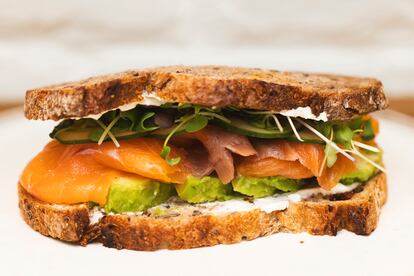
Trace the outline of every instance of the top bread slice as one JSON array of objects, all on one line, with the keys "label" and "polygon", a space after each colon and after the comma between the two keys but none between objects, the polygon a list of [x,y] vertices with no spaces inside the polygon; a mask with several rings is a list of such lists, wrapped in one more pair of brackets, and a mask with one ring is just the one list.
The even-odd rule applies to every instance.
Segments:
[{"label": "top bread slice", "polygon": [[153,95],[167,102],[189,103],[207,106],[230,106],[278,112],[309,106],[316,117],[325,112],[329,120],[347,120],[359,115],[365,114],[378,110],[385,109],[388,105],[381,82],[375,79],[323,74],[315,74],[296,72],[285,72],[252,68],[217,66],[169,66],[138,70],[133,70],[115,74],[93,77],[82,81],[50,86],[26,91],[25,114],[28,119],[54,120],[98,114],[127,104],[136,103],[143,99],[142,93]]}]

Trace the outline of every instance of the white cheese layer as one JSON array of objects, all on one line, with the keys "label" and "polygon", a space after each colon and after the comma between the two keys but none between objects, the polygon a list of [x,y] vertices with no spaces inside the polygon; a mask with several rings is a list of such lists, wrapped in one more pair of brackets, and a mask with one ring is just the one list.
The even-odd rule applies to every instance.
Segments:
[{"label": "white cheese layer", "polygon": [[255,199],[252,201],[241,200],[237,199],[220,202],[198,204],[201,206],[205,206],[209,213],[217,214],[233,212],[237,212],[250,211],[256,209],[269,213],[275,211],[281,211],[287,209],[290,203],[300,202],[318,194],[327,195],[339,194],[342,193],[349,192],[355,189],[360,183],[356,183],[347,186],[339,183],[330,191],[325,190],[322,188],[313,188],[300,190],[296,192]]},{"label": "white cheese layer", "polygon": [[[153,92],[143,91],[142,94],[143,99],[141,101],[137,101],[108,110],[98,114],[93,114],[83,117],[71,117],[71,119],[89,118],[97,120],[106,112],[118,109],[122,111],[126,111],[132,109],[138,105],[151,106],[159,106],[163,104],[168,103],[162,99]],[[327,114],[326,112],[322,112],[317,116],[314,114],[309,106],[304,107],[299,107],[294,109],[288,110],[284,110],[278,113],[284,116],[295,117],[320,121],[324,121],[324,122],[328,121]]]},{"label": "white cheese layer", "polygon": [[[189,204],[175,197],[160,205],[151,208],[146,211],[147,214],[155,214],[155,216],[168,216],[191,215],[195,213],[200,214],[204,214],[223,215],[234,212],[246,212],[258,209],[263,212],[270,213],[276,211],[282,211],[288,208],[289,204],[299,202],[320,194],[324,195],[324,196],[349,192],[358,187],[362,183],[355,183],[351,185],[345,185],[338,183],[332,190],[328,191],[321,188],[314,188],[304,189],[291,193],[287,193],[261,198],[256,199],[249,201],[241,199],[236,199],[219,202],[214,202],[198,204]],[[90,224],[97,223],[105,214],[102,208],[96,207],[90,211]],[[143,215],[143,212],[128,212],[123,214],[132,216],[137,215]],[[116,215],[118,214],[111,213],[108,215]]]},{"label": "white cheese layer", "polygon": [[315,120],[320,121],[324,121],[324,122],[328,121],[327,114],[328,113],[324,112],[321,113],[317,116],[314,114],[309,106],[305,106],[307,107],[299,107],[294,109],[281,111],[280,114],[285,116],[294,117],[302,117],[300,118]]},{"label": "white cheese layer", "polygon": [[125,111],[130,110],[134,108],[138,105],[153,106],[159,106],[165,103],[167,103],[166,102],[155,94],[147,91],[143,91],[142,95],[143,99],[141,101],[137,101],[108,110],[98,114],[93,114],[83,117],[72,117],[69,119],[74,119],[89,118],[97,120],[105,113],[113,110],[120,109],[121,111]]}]

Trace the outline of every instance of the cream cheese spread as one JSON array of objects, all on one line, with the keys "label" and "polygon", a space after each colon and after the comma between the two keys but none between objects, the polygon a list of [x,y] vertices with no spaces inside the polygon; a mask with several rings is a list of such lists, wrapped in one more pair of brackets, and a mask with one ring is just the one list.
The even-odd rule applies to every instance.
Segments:
[{"label": "cream cheese spread", "polygon": [[305,189],[292,193],[288,193],[267,197],[255,199],[251,201],[241,200],[237,199],[220,202],[218,202],[199,204],[201,206],[205,206],[208,212],[216,214],[234,212],[250,211],[256,209],[269,213],[275,211],[281,211],[287,209],[290,203],[293,203],[305,200],[317,194],[328,195],[344,193],[351,191],[357,187],[361,183],[355,183],[349,186],[338,183],[332,190],[328,191],[321,188],[313,188]]},{"label": "cream cheese spread", "polygon": [[[126,111],[132,109],[137,105],[152,106],[159,106],[166,103],[168,103],[158,96],[153,92],[143,91],[142,94],[143,99],[141,101],[137,101],[117,107],[113,109],[108,110],[98,114],[94,114],[88,115],[84,117],[71,117],[71,119],[91,118],[96,120],[100,118],[106,112],[118,109],[122,111]],[[314,114],[309,106],[305,107],[299,107],[294,109],[281,111],[279,114],[290,117],[300,117],[306,119],[328,122],[327,113],[323,112],[317,116]]]},{"label": "cream cheese spread", "polygon": [[[258,209],[259,210],[268,213],[276,211],[282,211],[288,208],[290,203],[296,203],[320,194],[325,196],[328,195],[339,194],[352,191],[362,183],[355,183],[351,185],[345,185],[338,183],[334,188],[329,191],[325,190],[322,188],[315,188],[303,189],[296,192],[280,194],[272,196],[250,200],[239,199],[235,199],[219,202],[213,202],[197,204],[191,204],[174,197],[164,203],[144,211],[148,214],[153,214],[156,216],[169,216],[190,215],[195,213],[200,214],[224,215],[234,212],[246,212]],[[104,210],[98,207],[94,207],[90,212],[90,224],[97,223],[105,214]],[[136,215],[138,216],[144,214],[144,212],[128,212],[119,215]],[[118,215],[118,214],[111,213],[108,215]]]},{"label": "cream cheese spread", "polygon": [[285,116],[294,117],[302,117],[300,118],[315,120],[320,121],[324,121],[324,122],[328,121],[327,114],[328,113],[324,112],[321,113],[317,116],[314,114],[309,106],[305,106],[307,107],[299,107],[294,109],[281,111],[280,114]]},{"label": "cream cheese spread", "polygon": [[122,111],[126,111],[132,109],[136,106],[138,105],[153,106],[159,106],[167,102],[165,101],[159,97],[154,93],[146,91],[143,91],[142,94],[143,99],[141,101],[137,101],[127,104],[108,110],[105,111],[98,114],[93,114],[82,117],[72,117],[69,119],[75,119],[88,118],[97,120],[104,114],[109,111],[115,110],[118,109]]}]

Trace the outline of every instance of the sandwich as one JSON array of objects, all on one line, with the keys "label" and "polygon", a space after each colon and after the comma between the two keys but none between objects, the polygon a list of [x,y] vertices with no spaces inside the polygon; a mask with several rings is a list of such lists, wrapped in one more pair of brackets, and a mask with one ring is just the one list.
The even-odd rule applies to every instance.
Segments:
[{"label": "sandwich", "polygon": [[307,232],[314,235],[335,235],[343,229],[362,235],[369,235],[377,227],[380,211],[387,198],[386,173],[382,159],[383,152],[376,142],[380,123],[369,113],[386,108],[388,104],[380,81],[370,78],[219,66],[167,66],[94,77],[81,81],[28,90],[25,99],[25,116],[29,119],[58,121],[50,134],[51,140],[29,163],[22,172],[18,185],[19,206],[22,217],[30,227],[46,236],[81,245],[96,242],[112,248],[150,251],[161,249],[182,249],[234,243],[280,232]]}]

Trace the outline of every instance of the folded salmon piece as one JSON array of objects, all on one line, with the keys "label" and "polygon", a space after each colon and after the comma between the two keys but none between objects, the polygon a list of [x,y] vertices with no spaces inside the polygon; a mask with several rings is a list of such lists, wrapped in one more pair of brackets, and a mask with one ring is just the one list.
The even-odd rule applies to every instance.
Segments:
[{"label": "folded salmon piece", "polygon": [[192,165],[186,160],[183,150],[172,147],[171,156],[184,155],[183,162],[176,166],[169,166],[159,155],[162,145],[162,141],[158,139],[146,138],[139,138],[124,141],[120,141],[121,147],[116,147],[112,142],[106,142],[101,145],[93,144],[69,145],[61,144],[55,140],[50,142],[28,165],[23,172],[20,182],[27,191],[39,198],[48,202],[69,204],[93,201],[101,204],[105,204],[109,188],[116,178],[127,176],[132,173],[139,176],[169,183],[183,183],[191,171]]},{"label": "folded salmon piece", "polygon": [[255,140],[254,145],[258,154],[254,156],[246,158],[238,165],[238,171],[241,175],[248,176],[262,177],[271,176],[283,176],[288,178],[297,179],[309,178],[315,176],[320,186],[326,189],[330,189],[338,183],[342,176],[356,169],[354,163],[339,153],[337,160],[332,168],[324,168],[320,175],[320,169],[323,164],[324,154],[324,146],[317,144],[311,144],[287,141],[285,140]]},{"label": "folded salmon piece", "polygon": [[209,126],[199,131],[192,133],[188,133],[182,136],[183,139],[196,139],[201,142],[208,152],[208,158],[218,176],[223,183],[228,183],[233,179],[235,175],[234,162],[232,154],[233,153],[243,157],[256,155],[256,151],[247,137],[226,131],[218,127],[213,126]]},{"label": "folded salmon piece", "polygon": [[56,141],[52,141],[26,166],[20,179],[20,184],[30,193],[41,200],[52,203],[63,204],[70,204],[93,201],[101,204],[105,204],[107,195],[112,181],[124,174],[120,171],[108,168],[82,152],[96,146],[92,144],[72,145],[63,145]]}]

